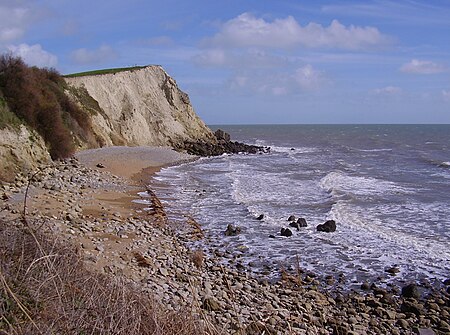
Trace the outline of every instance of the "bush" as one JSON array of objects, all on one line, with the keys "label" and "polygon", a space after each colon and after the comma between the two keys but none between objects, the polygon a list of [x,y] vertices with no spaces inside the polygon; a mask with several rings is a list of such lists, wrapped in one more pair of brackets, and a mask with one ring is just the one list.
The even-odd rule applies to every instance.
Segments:
[{"label": "bush", "polygon": [[77,106],[64,94],[65,82],[61,75],[54,69],[43,69],[27,66],[21,58],[8,54],[0,55],[0,88],[11,112],[15,114],[43,137],[49,149],[50,154],[53,159],[64,158],[72,155],[75,149],[73,136],[70,129],[76,129],[81,131],[81,136],[85,138],[87,133],[91,132],[91,118]]}]

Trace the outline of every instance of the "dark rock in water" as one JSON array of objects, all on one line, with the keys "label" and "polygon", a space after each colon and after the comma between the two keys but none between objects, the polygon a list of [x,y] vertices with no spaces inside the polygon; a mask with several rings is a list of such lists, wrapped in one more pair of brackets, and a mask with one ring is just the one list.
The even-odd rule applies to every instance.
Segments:
[{"label": "dark rock in water", "polygon": [[269,238],[276,238],[276,236],[272,234],[271,235],[270,233]]},{"label": "dark rock in water", "polygon": [[305,218],[298,218],[297,223],[299,227],[307,227],[307,222]]},{"label": "dark rock in water", "polygon": [[400,269],[398,267],[394,266],[392,267],[387,269],[384,271],[392,275],[395,275],[400,272]]},{"label": "dark rock in water", "polygon": [[361,289],[364,290],[369,290],[370,288],[370,287],[369,283],[365,281],[365,283],[364,281],[361,285]]},{"label": "dark rock in water", "polygon": [[417,287],[418,286],[414,284],[410,284],[405,286],[402,288],[402,296],[406,298],[410,298],[419,299],[420,297],[420,293]]},{"label": "dark rock in water", "polygon": [[335,232],[336,230],[336,224],[334,220],[328,220],[323,224],[319,224],[317,227],[317,231],[326,232]]},{"label": "dark rock in water", "polygon": [[286,220],[289,221],[295,221],[296,219],[297,218],[293,215],[289,216],[290,217]]},{"label": "dark rock in water", "polygon": [[264,214],[261,214],[255,219],[259,220],[263,220],[264,218]]},{"label": "dark rock in water", "polygon": [[300,227],[298,223],[293,221],[292,220],[289,224],[289,226],[297,229],[298,231]]},{"label": "dark rock in water", "polygon": [[226,231],[223,233],[227,236],[234,236],[238,235],[241,231],[241,228],[237,226],[231,225],[233,224],[228,224]]},{"label": "dark rock in water", "polygon": [[449,286],[450,284],[450,278],[445,280],[444,280],[443,284],[447,286]]},{"label": "dark rock in water", "polygon": [[281,236],[289,237],[293,235],[292,231],[288,228],[281,228]]},{"label": "dark rock in water", "polygon": [[96,166],[96,167],[101,168],[105,168],[105,167],[102,163],[98,163]]},{"label": "dark rock in water", "polygon": [[230,135],[224,131],[220,129],[218,129],[214,134],[218,141],[224,141],[229,142],[231,139]]}]

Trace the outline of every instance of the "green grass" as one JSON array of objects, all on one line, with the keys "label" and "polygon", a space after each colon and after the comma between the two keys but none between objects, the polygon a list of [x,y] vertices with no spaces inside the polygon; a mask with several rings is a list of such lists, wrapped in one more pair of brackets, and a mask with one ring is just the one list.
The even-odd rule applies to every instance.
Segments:
[{"label": "green grass", "polygon": [[64,75],[64,77],[69,78],[85,76],[90,76],[108,74],[114,74],[119,72],[130,71],[138,70],[146,67],[148,66],[135,66],[133,67],[121,68],[117,68],[98,70],[91,71],[76,73],[72,74]]}]

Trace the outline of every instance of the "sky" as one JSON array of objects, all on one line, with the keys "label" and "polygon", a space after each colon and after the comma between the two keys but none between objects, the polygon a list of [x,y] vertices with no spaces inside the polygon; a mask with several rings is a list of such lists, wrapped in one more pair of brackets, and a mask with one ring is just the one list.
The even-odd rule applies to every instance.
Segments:
[{"label": "sky", "polygon": [[155,1],[151,0],[68,1],[64,0],[0,0],[0,53],[10,52],[23,58],[28,64],[43,67],[52,67],[65,74],[97,69],[157,64],[162,66],[190,96],[194,109],[207,124],[275,124],[450,123],[450,0],[434,1],[385,1],[214,0]]}]

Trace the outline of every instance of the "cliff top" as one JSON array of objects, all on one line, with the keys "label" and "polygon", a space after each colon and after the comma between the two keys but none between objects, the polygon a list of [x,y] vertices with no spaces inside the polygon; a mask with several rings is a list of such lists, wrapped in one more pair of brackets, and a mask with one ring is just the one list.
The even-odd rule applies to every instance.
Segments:
[{"label": "cliff top", "polygon": [[85,76],[91,76],[109,74],[114,74],[120,72],[133,71],[138,70],[149,67],[154,65],[147,65],[143,66],[138,66],[122,68],[116,68],[97,70],[89,71],[77,73],[72,74],[64,75],[65,78],[69,78]]}]

